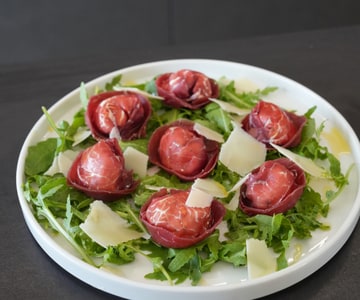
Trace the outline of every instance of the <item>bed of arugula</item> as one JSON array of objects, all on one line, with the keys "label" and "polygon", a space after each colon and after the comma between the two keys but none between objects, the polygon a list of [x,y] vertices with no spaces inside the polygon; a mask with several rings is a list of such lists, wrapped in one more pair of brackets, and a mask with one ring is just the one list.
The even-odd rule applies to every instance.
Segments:
[{"label": "bed of arugula", "polygon": [[[143,255],[152,263],[154,271],[144,276],[149,279],[166,280],[171,284],[179,284],[189,279],[192,285],[198,285],[204,272],[208,272],[216,262],[221,261],[231,264],[237,267],[246,265],[246,240],[252,237],[263,240],[278,254],[277,265],[278,270],[288,267],[285,254],[293,238],[310,239],[314,230],[328,230],[330,226],[320,221],[326,218],[332,202],[348,182],[347,175],[342,174],[339,161],[319,141],[324,124],[317,125],[312,117],[316,107],[310,108],[306,114],[307,122],[303,132],[302,143],[291,151],[315,160],[320,159],[328,166],[330,180],[335,183],[336,189],[327,191],[325,199],[308,186],[294,208],[284,213],[272,216],[258,215],[250,217],[244,214],[240,209],[228,210],[224,218],[227,223],[228,231],[221,239],[218,229],[210,237],[191,247],[184,249],[170,249],[158,246],[149,239],[142,238],[126,242],[106,249],[92,241],[78,226],[86,219],[92,199],[67,185],[65,176],[60,173],[50,176],[44,174],[51,165],[55,156],[68,149],[81,150],[97,142],[91,136],[73,148],[74,136],[78,130],[85,127],[84,115],[88,98],[84,83],[81,84],[79,100],[83,107],[74,116],[71,122],[63,121],[55,123],[44,107],[43,110],[51,127],[57,132],[57,137],[49,138],[29,147],[25,165],[25,181],[23,186],[24,194],[37,220],[45,229],[57,234],[61,234],[76,250],[84,261],[96,267],[109,263],[121,265],[130,263],[135,260],[137,254]],[[147,141],[154,129],[164,124],[180,118],[186,118],[200,123],[224,135],[225,140],[232,130],[231,116],[215,103],[211,103],[203,108],[195,111],[184,109],[172,109],[164,106],[161,100],[150,98],[153,112],[147,127],[147,136],[142,139],[126,142],[120,142],[122,149],[131,146],[145,153],[147,152]],[[154,191],[147,186],[168,187],[182,189],[190,187],[191,183],[185,183],[161,170],[159,173],[143,178],[138,188],[133,194],[108,204],[114,211],[127,220],[134,230],[146,231],[138,217],[140,207]],[[239,93],[235,90],[235,82],[219,80],[220,90],[220,99],[242,108],[250,109],[263,97],[275,91],[276,87],[269,87],[255,92]],[[239,179],[239,175],[230,171],[219,162],[211,174],[211,178],[221,183],[228,191]],[[131,86],[152,94],[156,93],[154,79],[142,84]],[[98,89],[96,93],[106,90],[112,90],[121,85],[121,75],[116,77],[102,89]],[[268,151],[267,159],[274,159],[281,155],[275,151]],[[229,202],[234,194],[230,195],[221,201]]]}]

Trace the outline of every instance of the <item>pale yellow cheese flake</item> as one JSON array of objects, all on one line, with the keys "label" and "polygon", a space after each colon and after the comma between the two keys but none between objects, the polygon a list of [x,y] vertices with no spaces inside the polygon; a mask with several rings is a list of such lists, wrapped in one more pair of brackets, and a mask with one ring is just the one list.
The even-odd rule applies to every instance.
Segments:
[{"label": "pale yellow cheese flake", "polygon": [[261,277],[275,272],[277,268],[277,265],[275,253],[270,249],[266,245],[265,241],[252,238],[247,240],[246,241],[247,259],[247,263],[248,275],[249,279],[253,279]]},{"label": "pale yellow cheese flake", "polygon": [[100,200],[95,200],[90,206],[90,212],[86,219],[84,223],[80,224],[80,228],[94,241],[100,245],[106,248],[108,246],[115,246],[123,242],[142,237],[145,234],[129,228],[127,221],[122,218],[115,212]]},{"label": "pale yellow cheese flake", "polygon": [[266,158],[266,148],[264,144],[258,141],[241,128],[239,124],[233,123],[234,128],[227,140],[222,146],[219,156],[219,160],[227,167],[231,170],[243,176],[262,164]]}]

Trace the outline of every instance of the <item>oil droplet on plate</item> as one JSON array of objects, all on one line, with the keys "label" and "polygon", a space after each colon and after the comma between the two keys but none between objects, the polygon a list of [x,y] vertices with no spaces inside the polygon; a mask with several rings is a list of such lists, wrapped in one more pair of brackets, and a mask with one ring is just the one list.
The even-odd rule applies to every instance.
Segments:
[{"label": "oil droplet on plate", "polygon": [[340,154],[345,153],[350,153],[350,147],[343,134],[338,128],[334,127],[329,131],[327,132],[322,132],[322,137],[325,139],[329,146],[332,153],[333,153],[338,159]]}]

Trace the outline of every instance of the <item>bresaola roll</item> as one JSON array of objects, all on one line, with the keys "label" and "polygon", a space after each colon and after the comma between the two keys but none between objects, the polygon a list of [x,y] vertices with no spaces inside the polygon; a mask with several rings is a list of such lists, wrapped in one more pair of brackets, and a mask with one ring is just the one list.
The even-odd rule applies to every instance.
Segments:
[{"label": "bresaola roll", "polygon": [[129,194],[135,190],[139,183],[133,179],[133,171],[125,169],[125,164],[122,151],[117,140],[111,139],[101,140],[94,145],[86,149],[79,154],[73,163],[67,175],[67,181],[69,185],[83,192],[89,196],[99,200],[108,201],[119,199],[121,196]]},{"label": "bresaola roll", "polygon": [[126,91],[112,91],[110,92],[104,92],[90,98],[86,112],[86,123],[95,139],[99,140],[100,139],[109,138],[112,132],[116,132],[122,140],[130,140],[140,138],[145,136],[147,122],[151,114],[151,106],[148,99],[143,94]]},{"label": "bresaola roll", "polygon": [[199,134],[194,129],[194,122],[188,120],[182,119],[162,126],[155,130],[150,138],[148,146],[149,159],[153,164],[157,165],[166,171],[177,176],[182,180],[189,181],[205,177],[211,172],[217,163],[220,148],[220,144],[216,141],[210,140]]},{"label": "bresaola roll", "polygon": [[251,215],[262,214],[271,215],[285,212],[290,209],[293,208],[301,196],[306,185],[306,178],[303,170],[293,162],[286,158],[281,158],[267,161],[251,172],[247,179],[241,186],[240,193],[239,206],[246,214]]},{"label": "bresaola roll", "polygon": [[163,189],[151,196],[147,202],[142,207],[140,213],[140,218],[144,224],[155,242],[165,247],[176,248],[186,248],[199,242],[211,235],[222,220],[226,211],[224,206],[216,200],[213,200],[210,206],[202,208],[187,206],[185,203],[189,194],[189,190]]},{"label": "bresaola roll", "polygon": [[184,69],[176,72],[161,74],[156,80],[156,87],[159,96],[164,97],[164,102],[171,107],[178,108],[198,109],[204,106],[210,102],[209,98],[217,98],[219,94],[219,88],[215,80],[210,78],[204,74],[193,70]]},{"label": "bresaola roll", "polygon": [[271,143],[288,148],[297,146],[301,141],[302,130],[306,122],[306,118],[303,116],[299,116],[292,112],[285,111],[278,106],[272,103],[263,101],[259,101],[257,105],[252,110],[242,121],[243,129],[259,141],[265,143],[268,147],[270,142]]}]

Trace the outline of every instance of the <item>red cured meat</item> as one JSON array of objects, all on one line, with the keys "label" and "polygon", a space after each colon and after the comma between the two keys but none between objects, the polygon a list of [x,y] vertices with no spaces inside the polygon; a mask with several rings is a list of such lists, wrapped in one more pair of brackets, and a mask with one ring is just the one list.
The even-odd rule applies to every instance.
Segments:
[{"label": "red cured meat", "polygon": [[90,98],[86,113],[86,123],[95,138],[99,140],[100,139],[108,138],[111,131],[115,126],[120,134],[122,140],[131,140],[145,136],[146,132],[146,126],[151,113],[151,105],[146,97],[138,93],[125,91],[111,91],[96,95]]},{"label": "red cured meat", "polygon": [[248,178],[242,186],[240,190],[240,199],[239,204],[241,209],[248,215],[262,214],[271,215],[278,213],[282,213],[292,208],[301,196],[303,192],[306,182],[305,174],[303,170],[287,158],[280,158],[273,160],[267,161],[251,173]]},{"label": "red cured meat", "polygon": [[168,105],[175,108],[180,108],[182,107],[192,109],[197,109],[202,107],[210,102],[209,98],[217,98],[219,94],[219,88],[216,81],[199,72],[185,69],[172,73],[166,73],[159,76],[156,80],[156,84],[158,95],[164,97],[164,102]]},{"label": "red cured meat", "polygon": [[161,163],[167,168],[175,170],[182,175],[187,176],[198,173],[204,167],[207,162],[207,156],[204,138],[198,135],[194,132],[178,126],[173,126],[168,129],[160,139],[159,150],[159,155]]},{"label": "red cured meat", "polygon": [[301,141],[302,130],[306,122],[306,118],[303,116],[299,116],[291,112],[284,111],[276,105],[265,101],[259,101],[257,105],[253,109],[250,114],[246,116],[242,122],[243,129],[259,141],[269,146],[269,143],[271,143],[288,148],[297,146]]},{"label": "red cured meat", "polygon": [[178,120],[174,122],[163,126],[156,129],[150,138],[148,147],[149,159],[152,163],[159,166],[168,172],[175,175],[184,180],[189,181],[207,176],[216,165],[220,149],[219,143],[208,139],[194,131],[194,123],[188,120]]},{"label": "red cured meat", "polygon": [[211,211],[210,207],[201,208],[199,207],[189,207],[185,205],[185,203],[189,195],[188,191],[175,194],[168,194],[163,197],[156,198],[151,202],[146,211],[146,219],[155,226],[161,227],[173,232],[179,236],[196,236],[198,235],[208,228],[211,220]]},{"label": "red cured meat", "polygon": [[154,241],[162,246],[172,248],[185,248],[193,245],[201,241],[211,235],[222,220],[225,214],[225,208],[220,202],[213,200],[211,206],[206,208],[201,208],[187,207],[185,203],[190,191],[177,190],[173,189],[169,191],[162,189],[151,197],[142,207],[140,213],[140,218],[147,228]]},{"label": "red cured meat", "polygon": [[123,195],[129,194],[135,190],[139,182],[133,180],[132,172],[125,169],[124,164],[124,160],[122,152],[116,139],[108,139],[106,140],[101,140],[96,144],[88,148],[79,154],[73,163],[67,175],[67,183],[77,189],[82,191],[89,196],[99,200],[109,201],[117,199]]}]

